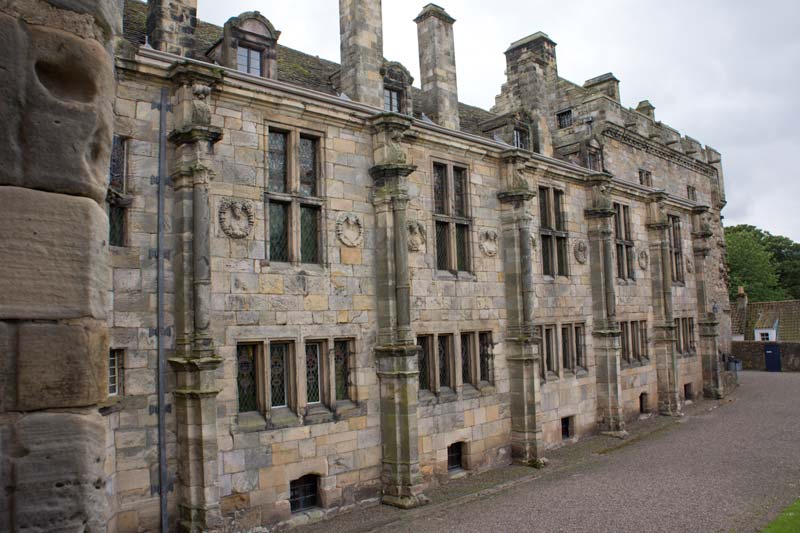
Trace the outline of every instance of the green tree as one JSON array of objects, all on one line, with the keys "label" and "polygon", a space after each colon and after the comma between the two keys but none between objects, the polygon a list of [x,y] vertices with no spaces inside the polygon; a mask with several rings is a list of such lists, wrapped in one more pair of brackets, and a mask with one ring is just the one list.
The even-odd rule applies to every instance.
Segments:
[{"label": "green tree", "polygon": [[744,286],[751,301],[770,301],[786,299],[787,293],[779,287],[779,280],[771,254],[753,231],[736,227],[726,229],[726,238],[728,250],[728,267],[730,271],[730,296],[733,301],[739,286]]},{"label": "green tree", "polygon": [[729,233],[747,232],[755,236],[771,255],[773,264],[778,278],[778,286],[786,293],[788,298],[800,299],[800,244],[786,237],[773,235],[751,225],[740,225],[726,228],[726,238]]}]

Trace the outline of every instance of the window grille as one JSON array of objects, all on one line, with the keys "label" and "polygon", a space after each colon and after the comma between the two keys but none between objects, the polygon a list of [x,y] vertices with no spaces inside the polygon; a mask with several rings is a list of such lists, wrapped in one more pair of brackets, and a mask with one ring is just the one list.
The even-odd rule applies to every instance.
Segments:
[{"label": "window grille", "polygon": [[548,373],[557,373],[556,358],[555,334],[554,327],[550,326],[544,328],[543,342],[544,354],[544,362],[543,369],[546,375]]},{"label": "window grille", "polygon": [[237,384],[238,390],[239,412],[249,412],[258,410],[257,398],[256,357],[257,346],[253,344],[239,344],[237,347]]},{"label": "window grille", "polygon": [[434,164],[434,213],[443,215],[447,214],[446,208],[447,202],[447,169],[446,165],[438,164]]},{"label": "window grille", "polygon": [[109,367],[108,390],[108,394],[111,396],[116,396],[121,393],[122,375],[122,368],[124,353],[124,351],[119,349],[111,349],[109,352]]},{"label": "window grille", "polygon": [[269,175],[268,186],[269,191],[282,193],[287,192],[287,170],[288,134],[276,131],[269,131],[268,164]]},{"label": "window grille", "polygon": [[317,140],[312,138],[304,137],[300,137],[299,153],[300,169],[300,194],[306,196],[317,196]]},{"label": "window grille", "polygon": [[301,206],[301,261],[304,263],[319,263],[319,208],[308,206]]},{"label": "window grille", "polygon": [[430,365],[429,367],[431,345],[430,344],[431,338],[427,336],[417,337],[417,345],[421,348],[418,352],[419,384],[419,390],[430,390]]},{"label": "window grille", "polygon": [[126,224],[127,213],[125,208],[110,202],[108,207],[109,227],[109,246],[125,246]]},{"label": "window grille", "polygon": [[350,341],[338,340],[334,342],[334,364],[335,386],[335,400],[345,400],[349,399],[349,359],[351,355]]},{"label": "window grille", "polygon": [[126,246],[126,230],[127,214],[126,203],[121,200],[126,191],[127,153],[127,144],[125,138],[115,135],[112,142],[107,201],[109,224],[109,246]]},{"label": "window grille", "polygon": [[271,201],[269,204],[269,211],[270,241],[269,245],[270,253],[270,258],[272,261],[285,262],[289,261],[289,237],[288,233],[289,211],[289,204]]},{"label": "window grille", "polygon": [[320,362],[320,343],[308,343],[305,345],[306,365],[306,382],[307,404],[321,403]]},{"label": "window grille", "polygon": [[492,375],[493,353],[493,344],[491,332],[483,332],[479,334],[479,360],[480,380],[491,383],[493,382]]},{"label": "window grille", "polygon": [[290,509],[292,513],[300,512],[306,510],[314,508],[318,505],[318,490],[319,476],[310,474],[290,482]]},{"label": "window grille", "polygon": [[467,169],[461,167],[451,166],[435,162],[433,166],[434,184],[434,208],[437,270],[464,271],[470,271],[470,234],[471,222],[469,218],[468,183]]},{"label": "window grille", "polygon": [[587,364],[585,359],[584,342],[584,325],[575,325],[574,328],[575,356],[576,365],[580,368],[587,369]]},{"label": "window grille", "polygon": [[572,110],[566,110],[558,113],[557,116],[558,128],[561,129],[569,127],[573,125],[573,114]]},{"label": "window grille", "polygon": [[287,380],[288,374],[287,367],[289,351],[289,343],[272,343],[270,346],[270,367],[271,403],[272,407],[281,407],[287,405]]},{"label": "window grille", "polygon": [[573,355],[574,357],[573,346],[574,346],[571,335],[572,328],[569,326],[561,326],[562,366],[563,370],[573,370],[574,368]]},{"label": "window grille", "polygon": [[461,349],[461,360],[462,382],[464,384],[473,383],[471,368],[471,352],[472,354],[471,346],[472,334],[468,333],[460,335]]},{"label": "window grille", "polygon": [[437,266],[438,270],[445,270],[449,269],[449,228],[447,223],[437,221],[435,225],[436,231]]},{"label": "window grille", "polygon": [[462,224],[456,224],[456,241],[457,263],[457,269],[460,271],[469,271],[469,226]]},{"label": "window grille", "polygon": [[451,387],[450,370],[450,335],[440,335],[438,338],[438,352],[439,374],[439,388]]}]

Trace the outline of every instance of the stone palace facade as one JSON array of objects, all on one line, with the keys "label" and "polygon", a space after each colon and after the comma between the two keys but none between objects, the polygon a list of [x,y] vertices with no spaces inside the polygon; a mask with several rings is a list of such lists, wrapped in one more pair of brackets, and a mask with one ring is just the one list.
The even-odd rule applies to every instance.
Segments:
[{"label": "stone palace facade", "polygon": [[[32,91],[47,90],[71,113],[93,102],[97,116],[55,121],[64,136],[94,158],[97,168],[73,167],[71,151],[42,143],[45,186],[23,167],[0,176],[0,233],[12,243],[43,233],[78,243],[62,253],[73,270],[37,269],[36,258],[0,267],[7,303],[0,302],[0,345],[4,347],[0,478],[17,480],[0,498],[0,529],[35,530],[74,515],[109,531],[154,531],[164,518],[171,529],[241,531],[295,524],[379,500],[405,509],[426,503],[425,490],[451,478],[517,462],[539,467],[548,450],[601,431],[624,436],[626,425],[647,412],[679,417],[685,402],[697,396],[722,397],[726,383],[720,357],[729,351],[730,320],[721,211],[726,202],[720,153],[657,121],[649,101],[631,110],[620,105],[619,81],[609,73],[578,84],[559,78],[554,41],[541,32],[515,42],[506,50],[507,78],[490,112],[458,103],[453,19],[443,8],[429,3],[418,15],[421,90],[403,65],[383,59],[381,0],[340,0],[341,66],[282,46],[273,23],[256,11],[233,17],[221,28],[197,20],[196,0],[127,0],[94,8],[66,0],[40,0],[0,5],[6,48],[30,46]],[[34,470],[54,450],[71,458],[61,479],[52,467]],[[21,294],[30,271],[55,276],[41,290]],[[55,511],[42,513],[28,502],[33,495],[52,497]],[[21,115],[36,132],[49,108]],[[37,352],[55,343],[69,354],[47,359]],[[56,300],[54,312],[28,302]]]}]

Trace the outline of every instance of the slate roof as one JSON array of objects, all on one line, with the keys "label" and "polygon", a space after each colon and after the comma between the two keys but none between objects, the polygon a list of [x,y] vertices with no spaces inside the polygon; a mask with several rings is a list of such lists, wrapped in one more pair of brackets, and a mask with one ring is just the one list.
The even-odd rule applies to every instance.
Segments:
[{"label": "slate roof", "polygon": [[[333,95],[336,94],[331,85],[329,77],[340,69],[339,64],[286,47],[279,44],[277,54],[278,71],[277,76],[278,80],[313,90]],[[145,44],[147,9],[147,4],[139,0],[125,0],[123,19],[123,37],[135,45]],[[194,51],[194,58],[204,58],[206,53],[222,36],[222,28],[213,24],[198,20],[195,36],[196,45]],[[484,136],[478,124],[496,117],[496,115],[480,108],[459,103],[460,122],[462,131]],[[418,88],[412,88],[412,96],[414,100],[415,114],[419,117],[421,113],[427,111],[421,107]]]},{"label": "slate roof", "polygon": [[800,300],[790,300],[786,301],[748,303],[744,328],[745,340],[754,340],[754,328],[772,328],[776,320],[778,321],[778,341],[800,342]]},{"label": "slate roof", "polygon": [[746,310],[739,307],[735,301],[731,307],[731,319],[732,335],[745,335],[746,317],[747,314]]}]

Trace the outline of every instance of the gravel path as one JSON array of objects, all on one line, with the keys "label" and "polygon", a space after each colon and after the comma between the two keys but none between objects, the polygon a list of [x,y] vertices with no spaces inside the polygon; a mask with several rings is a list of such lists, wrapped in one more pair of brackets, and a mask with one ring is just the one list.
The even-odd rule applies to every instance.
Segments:
[{"label": "gravel path", "polygon": [[[800,496],[800,374],[741,373],[741,386],[729,402],[703,402],[676,423],[660,418],[643,424],[661,424],[661,430],[612,448],[597,446],[602,440],[590,441],[554,453],[554,465],[535,478],[489,496],[459,504],[459,500],[398,515],[381,506],[337,518],[323,526],[325,531],[369,530],[371,521],[383,531],[444,532],[491,531],[495,533],[517,531],[566,532],[674,532],[757,531]],[[368,520],[358,520],[358,514],[367,512]],[[580,460],[574,460],[583,447],[585,452]],[[403,522],[385,523],[399,517]]]}]

